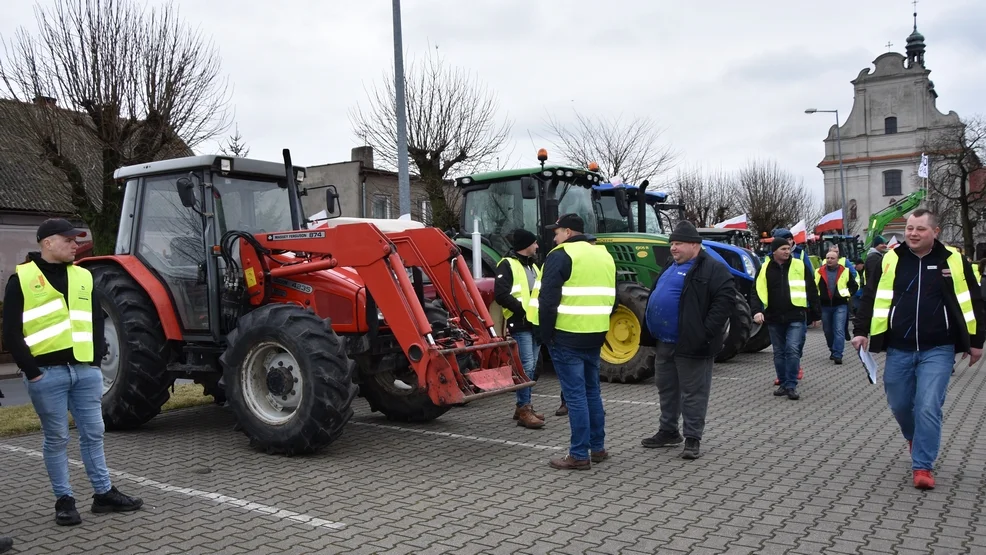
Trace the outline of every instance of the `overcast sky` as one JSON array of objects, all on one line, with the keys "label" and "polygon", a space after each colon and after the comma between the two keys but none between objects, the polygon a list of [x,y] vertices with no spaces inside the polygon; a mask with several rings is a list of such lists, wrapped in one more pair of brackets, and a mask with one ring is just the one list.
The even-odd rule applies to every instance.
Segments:
[{"label": "overcast sky", "polygon": [[[574,108],[588,115],[650,116],[666,129],[663,137],[680,155],[679,166],[736,169],[753,156],[775,158],[782,168],[802,177],[821,197],[822,175],[816,166],[824,154],[822,139],[833,122],[831,114],[805,115],[804,108],[838,109],[843,118],[850,113],[853,95],[851,81],[893,42],[892,50],[902,52],[912,25],[912,3],[906,0],[829,0],[807,12],[808,1],[770,0],[685,2],[661,0],[403,0],[403,40],[407,57],[420,56],[436,45],[450,63],[471,69],[499,95],[502,114],[513,122],[512,167],[534,165],[536,148],[547,145],[543,121],[548,113],[569,119]],[[358,103],[366,103],[366,89],[388,77],[393,58],[391,1],[291,0],[176,0],[183,16],[213,35],[233,86],[237,125],[251,149],[250,157],[279,160],[281,148],[291,147],[295,164],[313,165],[348,160],[351,147],[358,145],[347,114]],[[939,94],[938,109],[965,117],[986,113],[986,3],[982,0],[921,0],[918,4],[918,27],[927,39],[926,61]],[[34,28],[33,0],[4,0],[0,32],[7,39],[18,25]]]}]

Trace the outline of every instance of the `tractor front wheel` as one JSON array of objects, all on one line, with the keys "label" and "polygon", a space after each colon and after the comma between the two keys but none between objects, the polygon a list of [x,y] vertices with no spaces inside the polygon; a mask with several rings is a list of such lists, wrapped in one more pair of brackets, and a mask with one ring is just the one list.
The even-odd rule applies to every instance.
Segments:
[{"label": "tractor front wheel", "polygon": [[295,455],[313,453],[338,438],[353,414],[351,405],[357,389],[353,382],[354,365],[346,355],[343,341],[334,333],[329,322],[298,306],[285,304],[263,306],[241,317],[236,328],[228,336],[228,347],[220,358],[224,371],[225,390],[228,402],[253,447],[271,454]]},{"label": "tractor front wheel", "polygon": [[633,383],[652,377],[655,371],[654,366],[655,348],[641,345],[640,343],[650,290],[634,282],[619,282],[616,288],[617,298],[619,305],[610,319],[610,328],[606,336],[601,352],[600,380],[611,382]]}]

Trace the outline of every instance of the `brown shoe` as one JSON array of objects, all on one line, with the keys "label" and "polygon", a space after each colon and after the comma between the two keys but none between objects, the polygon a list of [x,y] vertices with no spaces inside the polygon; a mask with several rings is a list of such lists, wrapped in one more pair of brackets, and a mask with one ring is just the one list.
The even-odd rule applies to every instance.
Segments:
[{"label": "brown shoe", "polygon": [[605,449],[597,452],[591,452],[590,459],[592,463],[599,463],[607,460],[609,456],[607,451]]},{"label": "brown shoe", "polygon": [[517,409],[517,425],[530,429],[538,429],[544,427],[545,421],[537,418],[531,406],[532,405],[526,405]]},{"label": "brown shoe", "polygon": [[567,405],[568,404],[563,403],[555,412],[556,417],[557,416],[563,416],[568,415],[569,411]]},{"label": "brown shoe", "polygon": [[570,455],[566,454],[565,456],[553,459],[550,460],[549,465],[553,468],[563,470],[587,470],[591,468],[591,464],[590,460],[578,460],[571,457]]},{"label": "brown shoe", "polygon": [[[520,416],[521,408],[523,407],[517,407],[513,416],[513,420],[519,420]],[[535,412],[533,412],[533,407],[531,407],[534,415],[537,419],[544,421],[545,419],[543,414]]]}]

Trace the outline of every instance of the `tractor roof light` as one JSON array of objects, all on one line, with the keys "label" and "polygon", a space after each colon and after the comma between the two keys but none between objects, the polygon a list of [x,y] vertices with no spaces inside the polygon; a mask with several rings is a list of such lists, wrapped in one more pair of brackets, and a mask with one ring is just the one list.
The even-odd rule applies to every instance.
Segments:
[{"label": "tractor roof light", "polygon": [[461,179],[461,183],[464,185],[467,185],[472,182],[472,179],[468,177],[466,177]]},{"label": "tractor roof light", "polygon": [[563,170],[559,169],[555,171],[555,175],[559,176],[563,176],[564,172]]},{"label": "tractor roof light", "polygon": [[547,153],[546,149],[542,148],[537,151],[537,157],[539,161],[543,162],[547,161],[548,157],[548,153]]},{"label": "tractor roof light", "polygon": [[593,161],[594,162],[589,162],[588,167],[587,165],[588,170],[593,172],[597,172],[599,171],[599,167],[598,163]]},{"label": "tractor roof light", "polygon": [[296,172],[296,182],[300,183],[304,181],[306,177],[306,173],[304,169],[298,169]]},{"label": "tractor roof light", "polygon": [[220,158],[220,171],[225,174],[232,171],[232,160],[227,158]]},{"label": "tractor roof light", "polygon": [[544,170],[542,173],[543,176],[549,177],[553,174],[552,173],[550,170]]},{"label": "tractor roof light", "polygon": [[574,176],[573,172],[569,170],[564,173],[565,177],[570,178]]}]

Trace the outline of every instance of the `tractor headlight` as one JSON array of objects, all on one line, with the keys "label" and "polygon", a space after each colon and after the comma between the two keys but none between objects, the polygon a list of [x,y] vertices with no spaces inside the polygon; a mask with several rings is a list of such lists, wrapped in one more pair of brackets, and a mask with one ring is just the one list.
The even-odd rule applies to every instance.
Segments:
[{"label": "tractor headlight", "polygon": [[756,269],[754,263],[752,259],[748,254],[744,253],[742,256],[743,266],[744,264],[744,269],[748,275],[752,278],[756,278]]}]

